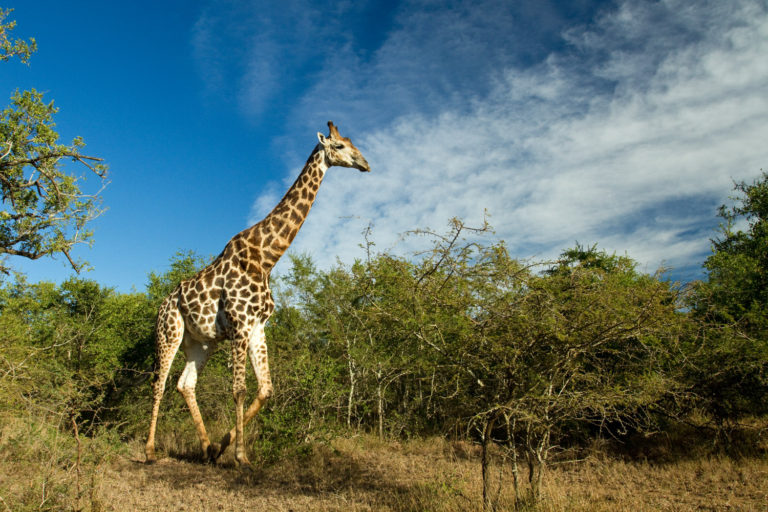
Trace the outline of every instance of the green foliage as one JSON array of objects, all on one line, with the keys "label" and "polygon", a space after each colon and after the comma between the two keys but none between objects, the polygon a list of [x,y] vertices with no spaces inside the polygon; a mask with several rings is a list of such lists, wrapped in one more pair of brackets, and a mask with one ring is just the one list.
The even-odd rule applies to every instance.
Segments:
[{"label": "green foliage", "polygon": [[[154,325],[157,313],[157,294],[176,285],[204,262],[192,253],[179,253],[171,262],[169,270],[165,274],[152,273],[147,293],[120,294],[93,281],[72,278],[58,286],[45,282],[30,284],[21,277],[0,287],[0,329],[4,334],[4,345],[0,357],[0,432],[7,432],[19,417],[28,417],[27,422],[58,425],[55,429],[70,431],[71,419],[77,421],[81,435],[90,437],[112,435],[143,436],[150,397],[149,379],[154,357]],[[230,421],[220,404],[231,397],[231,373],[227,366],[227,352],[214,355],[199,388],[200,404],[213,412],[213,419],[223,423]],[[170,399],[167,410],[168,416],[180,425],[189,423],[182,400]],[[177,379],[180,372],[178,363],[174,374]]]},{"label": "green foliage", "polygon": [[661,279],[636,272],[634,261],[581,246],[565,252],[558,262],[536,275],[531,267],[512,259],[503,244],[483,245],[476,240],[487,228],[472,230],[455,220],[448,235],[435,236],[435,249],[416,262],[384,254],[319,273],[307,257],[293,258],[294,268],[281,282],[281,295],[289,298],[276,309],[268,335],[283,356],[290,345],[290,360],[321,361],[327,371],[321,386],[325,393],[307,410],[334,412],[349,426],[408,436],[469,427],[473,418],[518,413],[521,425],[549,420],[545,430],[551,434],[553,428],[568,429],[576,421],[624,432],[646,426],[650,420],[649,410],[657,405],[674,384],[665,373],[680,332],[682,318],[676,311],[676,291]]},{"label": "green foliage", "polygon": [[10,33],[16,26],[16,21],[5,21],[8,16],[14,9],[4,9],[0,8],[0,62],[8,60],[14,57],[18,57],[22,63],[28,63],[31,53],[35,52],[37,48],[35,38],[31,38],[29,42],[17,39],[10,39]]},{"label": "green foliage", "polygon": [[[54,116],[57,110],[52,101],[46,102],[42,94],[34,90],[17,92],[11,96],[11,104],[0,112],[0,191],[2,195],[2,207],[0,211],[0,255],[22,256],[33,260],[59,253],[64,255],[75,270],[81,269],[85,263],[73,261],[70,250],[77,244],[90,243],[93,233],[86,228],[89,222],[102,213],[100,193],[106,182],[107,169],[98,158],[84,155],[81,151],[84,146],[83,140],[77,136],[69,145],[60,143],[58,134],[55,130]],[[36,49],[35,40],[28,42],[9,39],[9,33],[15,26],[15,22],[4,22],[11,10],[0,10],[0,62],[16,56],[25,63]],[[62,160],[70,160],[84,166],[99,179],[92,192],[85,192],[82,186],[87,176],[68,173],[63,165]],[[0,271],[7,272],[8,268],[0,264]]]},{"label": "green foliage", "polygon": [[748,335],[765,339],[768,335],[768,173],[763,173],[762,177],[751,184],[742,182],[735,185],[735,189],[739,194],[734,199],[738,202],[731,207],[721,206],[718,214],[723,220],[720,237],[713,241],[713,252],[706,260],[705,267],[708,271],[708,306],[718,322],[735,324]]},{"label": "green foliage", "polygon": [[751,184],[742,182],[735,185],[736,194],[734,206],[720,206],[719,216],[724,220],[720,227],[720,236],[713,241],[712,252],[704,264],[708,274],[708,281],[693,283],[689,295],[689,305],[698,327],[687,346],[689,364],[686,376],[688,384],[698,399],[695,404],[711,416],[722,435],[736,423],[747,416],[768,414],[768,174],[764,174]]},{"label": "green foliage", "polygon": [[53,411],[63,411],[89,422],[97,417],[124,385],[145,369],[147,363],[145,346],[150,346],[152,327],[148,320],[153,314],[145,297],[139,294],[121,295],[92,281],[71,278],[58,287],[49,283],[27,284],[23,280],[3,289],[0,323],[9,332],[8,349],[3,358],[5,378],[1,380],[11,404],[22,405],[32,398],[37,406]]}]

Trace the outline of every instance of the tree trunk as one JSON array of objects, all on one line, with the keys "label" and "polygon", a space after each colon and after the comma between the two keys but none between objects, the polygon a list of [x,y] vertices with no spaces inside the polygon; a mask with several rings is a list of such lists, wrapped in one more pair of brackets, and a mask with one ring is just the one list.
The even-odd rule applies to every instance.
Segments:
[{"label": "tree trunk", "polygon": [[384,424],[383,401],[383,395],[382,386],[379,384],[377,387],[377,393],[378,397],[377,401],[378,403],[377,407],[378,411],[378,434],[380,439],[384,439]]},{"label": "tree trunk", "polygon": [[347,424],[348,428],[351,428],[351,423],[353,408],[354,395],[356,384],[356,380],[355,367],[351,352],[351,342],[347,337],[346,343],[347,347],[348,365],[350,381],[350,386],[348,398],[347,413]]},{"label": "tree trunk", "polygon": [[[502,463],[502,468],[506,463],[507,459],[511,457],[510,464],[513,482],[513,507],[516,511],[520,497],[519,490],[519,471],[517,445],[517,441],[515,435],[516,419],[505,413],[504,416],[506,431],[507,429],[506,449]],[[497,501],[502,487],[502,474],[500,468],[499,489],[497,493]]]},{"label": "tree trunk", "polygon": [[540,501],[542,484],[543,480],[543,475],[546,469],[547,460],[547,456],[549,445],[550,433],[548,429],[547,432],[542,436],[533,452],[529,454],[529,467],[531,471],[529,478],[532,494],[532,498],[536,503]]},{"label": "tree trunk", "polygon": [[481,466],[483,487],[483,512],[495,511],[495,507],[493,502],[491,489],[490,462],[490,447],[492,440],[492,430],[495,422],[495,418],[486,421],[483,431],[482,440]]},{"label": "tree trunk", "polygon": [[384,408],[383,391],[382,372],[380,363],[376,374],[377,378],[377,402],[378,424],[378,428],[379,438],[382,439],[384,438]]}]

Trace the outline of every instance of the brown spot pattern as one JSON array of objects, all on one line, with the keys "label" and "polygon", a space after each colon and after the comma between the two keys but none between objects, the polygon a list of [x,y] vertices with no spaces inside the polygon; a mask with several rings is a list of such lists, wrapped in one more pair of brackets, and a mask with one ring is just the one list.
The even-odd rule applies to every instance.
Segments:
[{"label": "brown spot pattern", "polygon": [[[146,452],[148,460],[154,460],[154,438],[160,402],[173,358],[183,343],[188,362],[183,377],[190,371],[200,371],[218,342],[227,339],[232,340],[233,362],[233,392],[237,409],[236,442],[236,460],[247,464],[242,436],[242,425],[254,416],[272,392],[264,328],[275,307],[269,286],[270,272],[297,234],[308,214],[326,170],[331,165],[349,165],[332,159],[322,145],[318,145],[307,161],[299,176],[280,202],[262,221],[234,236],[215,260],[195,276],[181,283],[161,304],[156,327],[158,377],[154,385],[154,401]],[[184,396],[196,425],[204,453],[211,447],[196,402],[194,388],[195,378],[191,378],[187,387],[180,380],[178,388]],[[247,353],[257,374],[259,389],[258,397],[243,417],[243,404],[246,390],[245,373]],[[340,137],[333,126],[331,138],[351,145],[348,139]],[[194,365],[190,368],[190,354],[195,354]],[[222,441],[222,451],[230,440]]]}]

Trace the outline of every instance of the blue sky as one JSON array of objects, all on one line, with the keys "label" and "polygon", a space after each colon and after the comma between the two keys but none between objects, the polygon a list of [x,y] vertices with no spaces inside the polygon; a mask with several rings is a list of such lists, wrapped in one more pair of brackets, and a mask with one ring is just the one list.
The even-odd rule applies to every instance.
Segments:
[{"label": "blue sky", "polygon": [[[451,216],[477,225],[487,209],[497,237],[505,240],[515,257],[545,259],[578,242],[633,256],[648,273],[665,264],[680,280],[698,277],[717,223],[716,207],[729,199],[733,180],[753,180],[768,164],[768,6],[764,0],[629,1],[321,2],[191,1],[171,0],[162,2],[26,1],[1,5],[14,8],[15,37],[36,37],[39,48],[29,65],[2,63],[0,91],[7,98],[15,88],[42,90],[60,109],[56,123],[63,138],[84,137],[87,153],[105,158],[112,179],[103,196],[107,212],[94,222],[95,244],[75,251],[95,268],[83,276],[124,291],[143,290],[149,271],[163,271],[176,250],[190,250],[216,256],[231,236],[268,213],[295,177],[329,118],[359,147],[372,166],[370,175],[339,167],[329,171],[315,205],[291,250],[310,253],[322,267],[361,256],[362,229],[371,224],[377,248],[407,255],[425,240],[400,236],[414,228],[446,229]],[[31,279],[60,281],[71,274],[63,257],[54,260],[8,261]]]}]

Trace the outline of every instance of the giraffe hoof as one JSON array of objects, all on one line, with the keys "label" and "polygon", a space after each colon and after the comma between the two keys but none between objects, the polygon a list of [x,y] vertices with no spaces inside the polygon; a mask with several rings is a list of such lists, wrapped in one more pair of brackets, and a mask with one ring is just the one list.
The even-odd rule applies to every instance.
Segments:
[{"label": "giraffe hoof", "polygon": [[253,472],[254,468],[248,459],[244,456],[239,457],[235,456],[235,461],[239,469],[244,470],[249,472]]},{"label": "giraffe hoof", "polygon": [[249,462],[245,461],[247,462],[239,462],[237,467],[239,471],[249,474],[253,474],[255,473],[255,469],[253,465]]}]

